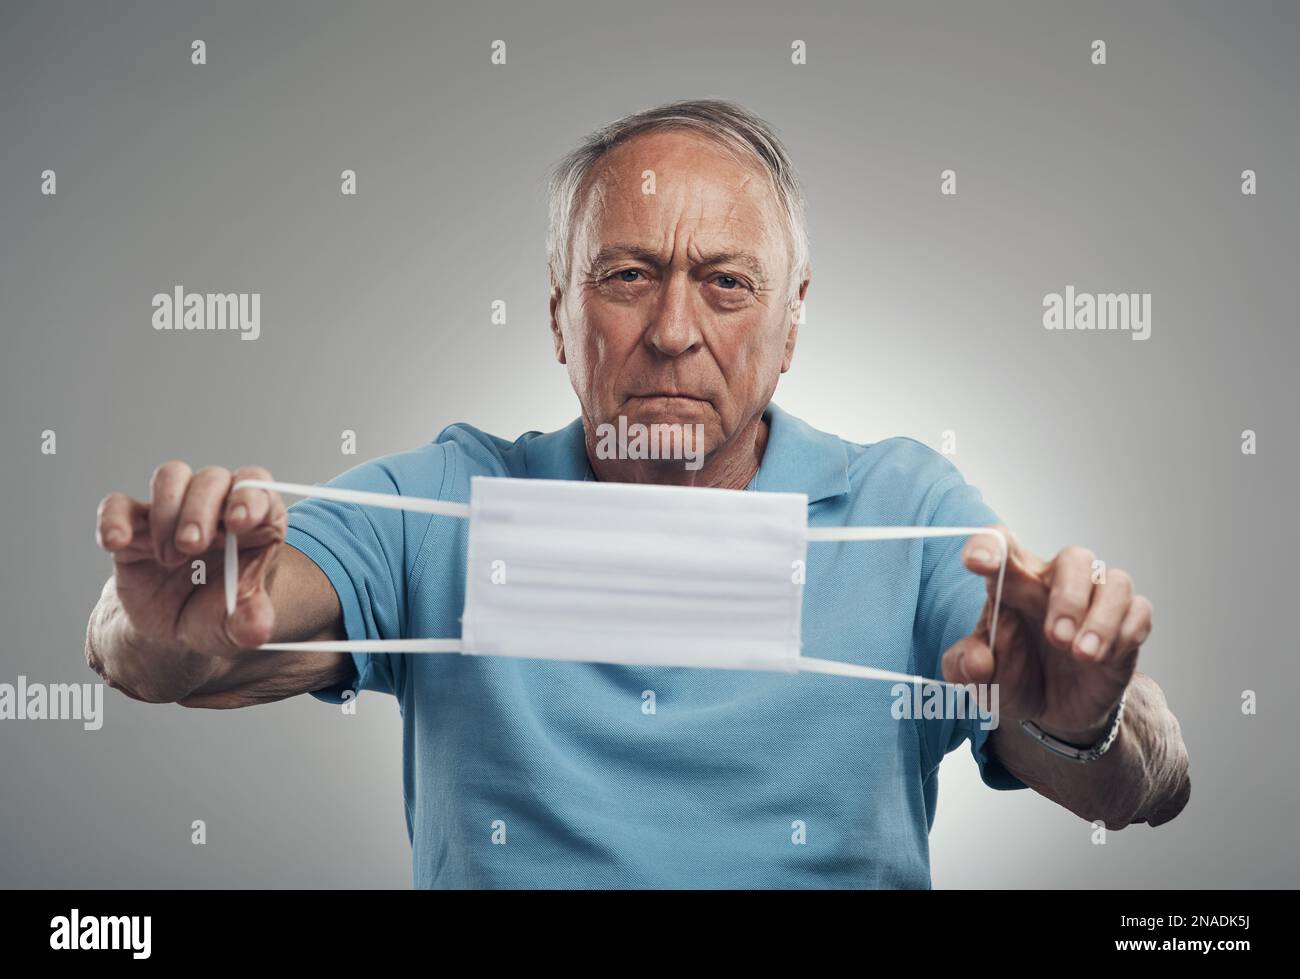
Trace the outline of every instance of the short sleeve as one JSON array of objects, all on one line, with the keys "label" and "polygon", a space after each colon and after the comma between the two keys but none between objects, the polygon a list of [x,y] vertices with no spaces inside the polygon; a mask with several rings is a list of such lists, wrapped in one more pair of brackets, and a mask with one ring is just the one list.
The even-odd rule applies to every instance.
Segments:
[{"label": "short sleeve", "polygon": [[[924,547],[915,632],[919,668],[923,676],[941,679],[942,657],[946,650],[976,627],[987,596],[985,581],[965,568],[960,559],[967,537],[927,539]],[[964,718],[950,717],[922,721],[925,743],[928,751],[927,772],[938,766],[944,756],[969,738],[973,755],[984,783],[995,789],[1015,789],[1028,787],[989,754],[988,738],[991,732],[973,709]],[[955,468],[943,460],[947,473],[931,494],[929,526],[990,526],[999,522],[995,513],[983,501],[978,490],[965,482]]]},{"label": "short sleeve", "polygon": [[[310,498],[291,505],[286,541],[316,564],[332,584],[340,603],[345,636],[348,640],[401,638],[406,634],[406,582],[427,530],[430,515]],[[432,445],[421,451],[371,461],[349,470],[325,485],[390,494],[440,496],[445,466],[440,446]],[[314,697],[330,703],[343,703],[348,691],[374,690],[399,696],[404,679],[404,658],[400,654],[352,652],[356,672],[351,682],[313,692]]]}]

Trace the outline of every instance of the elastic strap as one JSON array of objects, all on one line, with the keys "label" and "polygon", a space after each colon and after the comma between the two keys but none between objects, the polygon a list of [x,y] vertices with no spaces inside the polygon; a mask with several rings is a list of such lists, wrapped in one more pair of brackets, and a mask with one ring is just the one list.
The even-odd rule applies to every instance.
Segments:
[{"label": "elastic strap", "polygon": [[[925,527],[886,526],[882,527],[810,527],[806,532],[809,543],[955,537],[986,533],[998,538],[1001,545],[1001,557],[990,624],[990,648],[995,648],[998,620],[1008,549],[1005,535],[998,529],[985,527]],[[470,505],[431,499],[320,486],[251,479],[238,481],[232,489],[256,488],[294,496],[320,498],[334,501],[468,519]],[[313,641],[263,644],[257,649],[271,651],[332,652],[454,653],[463,652],[461,639],[412,639]],[[800,670],[831,675],[906,683],[961,685],[857,664],[799,656]],[[235,534],[226,534],[224,578],[227,615],[233,614],[237,593],[238,571],[238,543]]]}]

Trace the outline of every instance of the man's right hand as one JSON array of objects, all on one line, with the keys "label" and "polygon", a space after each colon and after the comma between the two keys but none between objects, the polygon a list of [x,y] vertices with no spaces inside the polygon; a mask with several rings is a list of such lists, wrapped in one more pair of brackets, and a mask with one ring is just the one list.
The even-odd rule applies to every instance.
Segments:
[{"label": "man's right hand", "polygon": [[[108,495],[98,507],[98,544],[113,556],[114,570],[88,623],[86,651],[88,664],[111,684],[137,699],[200,706],[231,707],[279,699],[345,681],[353,669],[348,654],[246,652],[266,642],[342,638],[339,602],[326,576],[309,558],[283,545],[289,520],[286,508],[278,493],[255,488],[231,489],[245,479],[271,480],[270,472],[255,466],[232,471],[210,466],[195,472],[181,461],[160,465],[151,479],[149,502],[141,502],[119,492]],[[234,613],[227,616],[224,583],[224,550],[227,531],[238,536],[239,575]],[[196,584],[196,561],[204,562],[202,584]]]},{"label": "man's right hand", "polygon": [[[244,479],[271,480],[270,473],[259,467],[244,467],[233,473],[221,467],[206,467],[195,473],[184,462],[169,462],[155,470],[150,486],[150,500],[145,504],[119,492],[108,495],[99,506],[97,535],[100,546],[114,557],[114,587],[126,620],[128,638],[142,644],[175,647],[211,654],[255,647],[270,640],[276,616],[265,587],[287,529],[287,511],[278,493],[249,487],[231,492],[231,486]],[[224,544],[227,530],[238,536],[240,546],[238,600],[232,616],[227,617],[223,581]],[[204,561],[206,584],[194,585],[195,561]]]}]

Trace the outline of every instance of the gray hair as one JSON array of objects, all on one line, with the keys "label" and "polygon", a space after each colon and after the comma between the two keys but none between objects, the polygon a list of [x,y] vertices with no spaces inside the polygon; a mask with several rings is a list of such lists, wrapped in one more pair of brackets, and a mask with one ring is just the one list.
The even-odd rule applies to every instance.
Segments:
[{"label": "gray hair", "polygon": [[640,134],[680,128],[697,132],[730,151],[741,162],[760,165],[769,176],[783,215],[793,256],[787,300],[792,308],[798,303],[798,287],[809,271],[809,240],[806,226],[805,203],[799,178],[780,139],[766,122],[737,104],[720,100],[682,100],[627,115],[591,133],[553,169],[549,182],[547,256],[550,273],[555,282],[567,283],[571,240],[580,189],[598,160],[608,151]]}]

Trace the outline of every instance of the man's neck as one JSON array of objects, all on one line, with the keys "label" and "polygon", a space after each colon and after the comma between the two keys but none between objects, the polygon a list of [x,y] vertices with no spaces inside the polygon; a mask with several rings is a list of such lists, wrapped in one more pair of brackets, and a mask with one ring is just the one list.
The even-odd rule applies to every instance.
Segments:
[{"label": "man's neck", "polygon": [[707,455],[700,469],[688,469],[682,460],[645,460],[601,459],[595,451],[594,428],[584,414],[584,437],[589,465],[598,481],[677,485],[744,490],[757,473],[765,451],[769,434],[769,425],[761,413],[726,443]]}]

